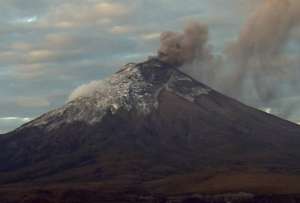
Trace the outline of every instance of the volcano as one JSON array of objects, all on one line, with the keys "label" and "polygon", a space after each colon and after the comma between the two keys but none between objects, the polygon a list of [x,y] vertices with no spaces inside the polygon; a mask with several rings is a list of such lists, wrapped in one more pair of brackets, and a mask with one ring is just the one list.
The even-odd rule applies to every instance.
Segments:
[{"label": "volcano", "polygon": [[140,190],[161,194],[213,193],[238,192],[297,193],[300,189],[299,179],[300,165],[300,127],[297,125],[243,104],[218,92],[187,75],[174,67],[154,57],[142,63],[128,64],[110,77],[102,81],[97,90],[91,95],[74,99],[62,107],[47,113],[9,133],[0,136],[0,182],[3,188],[25,185],[35,186],[50,185],[97,185],[114,190],[121,187],[131,188],[135,191]]}]

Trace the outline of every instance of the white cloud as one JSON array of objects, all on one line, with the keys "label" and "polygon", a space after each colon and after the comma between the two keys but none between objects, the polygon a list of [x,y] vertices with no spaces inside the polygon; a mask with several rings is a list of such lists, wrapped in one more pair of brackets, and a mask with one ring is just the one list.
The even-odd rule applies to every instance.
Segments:
[{"label": "white cloud", "polygon": [[27,117],[0,117],[0,121],[9,121],[7,122],[11,121],[24,122],[28,122],[32,120],[31,118]]},{"label": "white cloud", "polygon": [[38,20],[37,16],[32,16],[30,17],[21,18],[16,20],[15,19],[15,23],[32,23],[37,21]]},{"label": "white cloud", "polygon": [[130,26],[114,26],[110,31],[112,32],[110,33],[117,34],[124,34],[129,33],[135,30],[134,29],[134,28]]},{"label": "white cloud", "polygon": [[161,34],[160,32],[152,32],[154,33],[150,33],[144,34],[140,37],[145,40],[150,40],[159,39]]},{"label": "white cloud", "polygon": [[37,21],[37,16],[35,16],[33,17],[27,18],[26,22],[29,23],[31,23]]}]

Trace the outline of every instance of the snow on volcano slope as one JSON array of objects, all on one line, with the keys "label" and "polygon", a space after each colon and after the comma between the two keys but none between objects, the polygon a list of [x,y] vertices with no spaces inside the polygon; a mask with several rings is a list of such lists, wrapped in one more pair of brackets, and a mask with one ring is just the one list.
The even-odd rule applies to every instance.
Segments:
[{"label": "snow on volcano slope", "polygon": [[[179,96],[193,102],[195,97],[199,96],[201,94],[209,94],[210,88],[204,86],[196,83],[192,78],[169,66],[160,62],[155,59],[150,60],[151,66],[143,64],[128,64],[119,71],[108,78],[101,81],[96,84],[99,86],[91,95],[82,97],[80,96],[69,102],[64,106],[48,113],[25,125],[18,129],[19,130],[30,127],[36,127],[45,128],[50,131],[57,128],[66,123],[71,123],[77,121],[85,122],[92,125],[101,121],[104,116],[109,112],[113,114],[120,110],[130,111],[134,110],[139,114],[146,115],[150,113],[158,107],[159,103],[157,97],[163,89],[173,92]],[[179,86],[183,83],[189,86]]]}]

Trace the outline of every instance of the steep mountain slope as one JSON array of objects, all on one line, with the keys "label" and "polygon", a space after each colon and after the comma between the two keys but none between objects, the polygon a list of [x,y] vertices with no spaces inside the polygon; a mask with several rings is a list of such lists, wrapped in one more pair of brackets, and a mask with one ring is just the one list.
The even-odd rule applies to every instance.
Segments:
[{"label": "steep mountain slope", "polygon": [[103,81],[101,88],[91,96],[78,98],[62,107],[45,114],[38,118],[5,135],[0,137],[0,183],[49,182],[88,182],[99,181],[140,182],[156,180],[170,176],[192,173],[199,171],[204,174],[219,171],[258,169],[268,171],[283,171],[296,174],[300,166],[299,160],[300,156],[300,128],[296,125],[242,104],[217,92],[170,66],[156,59],[151,59],[143,63],[137,64],[129,64],[109,78]]}]

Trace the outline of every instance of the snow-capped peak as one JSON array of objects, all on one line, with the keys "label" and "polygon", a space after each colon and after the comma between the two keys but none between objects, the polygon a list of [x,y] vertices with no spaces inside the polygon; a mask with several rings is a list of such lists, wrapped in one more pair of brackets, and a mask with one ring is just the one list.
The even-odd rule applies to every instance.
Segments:
[{"label": "snow-capped peak", "polygon": [[151,59],[141,64],[129,64],[125,66],[119,71],[108,78],[98,82],[99,87],[95,88],[95,91],[83,96],[78,97],[62,107],[45,114],[33,121],[21,127],[20,129],[28,127],[41,127],[50,130],[59,128],[61,125],[78,121],[87,123],[91,125],[100,122],[107,113],[114,114],[120,111],[134,111],[138,114],[143,115],[149,114],[158,107],[159,103],[157,98],[162,90],[170,91],[181,97],[192,102],[195,98],[201,94],[208,94],[210,89],[199,83],[183,73],[156,59]]}]

